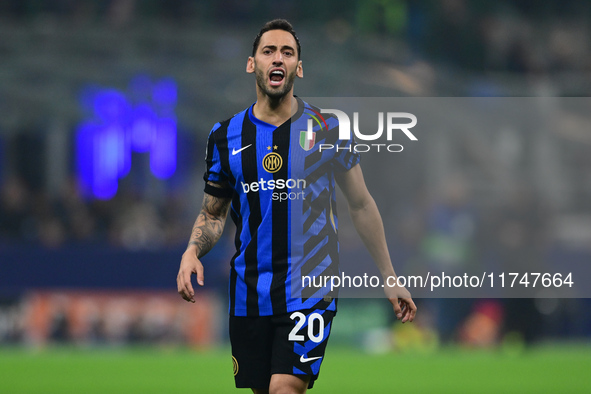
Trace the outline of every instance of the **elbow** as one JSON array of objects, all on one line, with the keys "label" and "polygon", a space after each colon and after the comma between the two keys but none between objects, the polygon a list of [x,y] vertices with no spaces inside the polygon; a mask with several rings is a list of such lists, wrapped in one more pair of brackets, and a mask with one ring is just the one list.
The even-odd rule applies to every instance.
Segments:
[{"label": "elbow", "polygon": [[369,209],[373,206],[375,206],[375,202],[373,198],[368,194],[365,198],[354,201],[349,201],[349,210],[352,212],[360,212],[365,211]]}]

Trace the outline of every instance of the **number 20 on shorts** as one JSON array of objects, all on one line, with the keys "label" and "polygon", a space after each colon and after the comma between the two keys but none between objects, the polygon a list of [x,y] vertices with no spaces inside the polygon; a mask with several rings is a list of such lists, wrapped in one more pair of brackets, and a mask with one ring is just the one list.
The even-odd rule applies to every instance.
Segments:
[{"label": "number 20 on shorts", "polygon": [[[322,315],[318,313],[312,313],[308,316],[307,316],[301,312],[296,311],[290,315],[291,320],[295,320],[296,324],[289,334],[288,339],[290,341],[304,341],[305,339],[304,335],[298,334],[297,333],[305,324],[307,319],[308,336],[312,342],[318,343],[322,341],[324,336],[324,320]],[[319,323],[319,327],[318,332],[315,336],[314,331],[314,323],[317,320]]]}]

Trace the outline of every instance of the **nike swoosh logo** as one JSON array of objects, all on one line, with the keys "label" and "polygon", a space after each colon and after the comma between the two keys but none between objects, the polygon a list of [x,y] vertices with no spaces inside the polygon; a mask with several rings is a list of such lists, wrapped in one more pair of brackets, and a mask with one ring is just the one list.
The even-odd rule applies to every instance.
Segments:
[{"label": "nike swoosh logo", "polygon": [[304,363],[315,360],[323,358],[321,356],[319,357],[305,358],[304,355],[301,355],[300,360],[301,363]]},{"label": "nike swoosh logo", "polygon": [[240,152],[246,149],[252,145],[253,144],[250,144],[237,150],[234,148],[232,152],[232,155],[235,155]]}]

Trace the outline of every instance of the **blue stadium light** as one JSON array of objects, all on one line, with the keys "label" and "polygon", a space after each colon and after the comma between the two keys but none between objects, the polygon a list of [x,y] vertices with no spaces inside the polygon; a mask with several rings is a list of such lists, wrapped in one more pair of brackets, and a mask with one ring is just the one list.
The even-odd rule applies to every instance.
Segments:
[{"label": "blue stadium light", "polygon": [[176,169],[176,155],[177,151],[176,140],[176,118],[164,118],[159,120],[156,131],[156,134],[152,141],[153,141],[150,159],[150,167],[153,174],[160,179],[166,179],[173,175]]},{"label": "blue stadium light", "polygon": [[131,146],[134,151],[140,153],[149,152],[151,149],[156,131],[157,122],[156,115],[149,104],[141,104],[135,107],[133,114],[133,119],[130,126],[131,142]]},{"label": "blue stadium light", "polygon": [[155,103],[164,108],[174,109],[177,101],[177,92],[176,83],[171,79],[164,79],[155,84],[153,92],[153,99]]},{"label": "blue stadium light", "polygon": [[176,170],[177,144],[177,122],[174,113],[177,97],[177,85],[173,79],[164,79],[153,83],[146,76],[138,76],[131,83],[132,93],[127,95],[123,92],[115,89],[86,88],[80,101],[81,106],[90,109],[88,118],[78,125],[76,136],[77,160],[79,183],[83,194],[101,199],[110,199],[116,195],[118,187],[118,180],[130,173],[132,152],[150,154],[150,169],[153,175],[159,179],[166,179],[172,176]]}]

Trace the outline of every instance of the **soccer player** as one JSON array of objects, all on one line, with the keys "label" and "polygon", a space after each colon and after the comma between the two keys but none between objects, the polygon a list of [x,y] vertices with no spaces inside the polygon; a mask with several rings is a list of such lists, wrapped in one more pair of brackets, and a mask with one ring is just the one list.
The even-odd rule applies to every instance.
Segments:
[{"label": "soccer player", "polygon": [[[250,388],[256,393],[303,393],[312,386],[318,376],[336,308],[336,294],[323,287],[304,286],[303,276],[338,275],[338,250],[335,181],[345,195],[354,224],[384,278],[395,275],[387,248],[382,221],[374,200],[367,190],[352,140],[338,140],[338,123],[336,117],[322,117],[319,110],[293,95],[294,79],[303,77],[300,41],[289,22],[279,19],[266,23],[254,40],[252,55],[247,59],[246,72],[255,74],[257,100],[253,105],[225,121],[216,124],[209,134],[206,153],[205,194],[202,207],[193,228],[189,244],[182,258],[177,279],[178,291],[185,300],[195,303],[191,275],[196,274],[198,285],[204,285],[204,269],[199,259],[211,249],[221,236],[228,211],[237,227],[235,239],[236,252],[232,258],[229,285],[230,336],[236,387]],[[405,322],[414,320],[417,308],[405,288],[388,288],[386,295],[392,304],[397,318]],[[330,144],[341,149],[319,149],[320,144]]]}]

